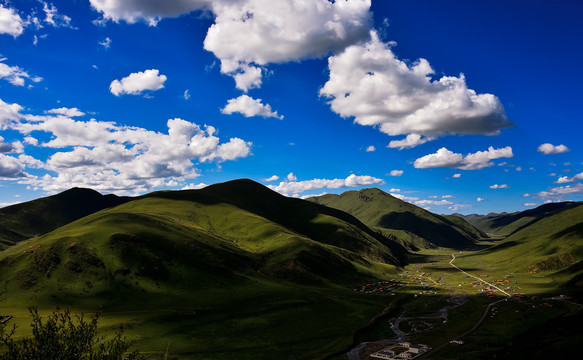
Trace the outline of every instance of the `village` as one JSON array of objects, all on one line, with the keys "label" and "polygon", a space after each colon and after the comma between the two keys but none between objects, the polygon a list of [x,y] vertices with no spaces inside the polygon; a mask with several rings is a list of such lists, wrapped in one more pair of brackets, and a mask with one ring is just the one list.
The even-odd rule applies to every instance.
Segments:
[{"label": "village", "polygon": [[397,344],[387,347],[370,355],[370,357],[380,359],[391,360],[395,360],[414,359],[423,354],[429,351],[431,348],[426,345],[422,344],[412,344],[408,342],[402,342]]}]

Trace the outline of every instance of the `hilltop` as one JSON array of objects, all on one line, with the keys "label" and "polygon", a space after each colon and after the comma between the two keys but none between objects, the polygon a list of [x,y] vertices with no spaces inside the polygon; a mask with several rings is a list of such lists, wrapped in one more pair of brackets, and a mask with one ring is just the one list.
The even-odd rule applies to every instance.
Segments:
[{"label": "hilltop", "polygon": [[0,209],[0,250],[29,238],[47,233],[73,221],[103,209],[119,205],[130,199],[113,195],[102,195],[94,190],[79,188],[73,188],[59,194],[5,207]]},{"label": "hilltop", "polygon": [[410,249],[442,247],[457,248],[465,248],[474,246],[477,240],[487,237],[483,232],[477,229],[462,219],[455,217],[448,217],[435,214],[409,203],[396,198],[376,188],[357,191],[349,191],[339,195],[329,194],[317,197],[307,198],[310,201],[344,211],[354,216],[370,227],[399,241]]}]

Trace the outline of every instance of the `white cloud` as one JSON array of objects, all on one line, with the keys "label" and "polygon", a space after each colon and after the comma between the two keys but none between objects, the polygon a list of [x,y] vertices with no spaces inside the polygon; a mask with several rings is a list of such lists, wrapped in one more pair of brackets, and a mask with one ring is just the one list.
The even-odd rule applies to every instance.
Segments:
[{"label": "white cloud", "polygon": [[448,199],[455,198],[455,196],[451,195],[443,195],[442,198],[444,199]]},{"label": "white cloud", "polygon": [[421,135],[417,134],[408,134],[404,139],[400,140],[395,140],[391,141],[387,147],[392,148],[397,148],[401,150],[409,148],[412,148],[425,143],[437,139],[434,137],[425,137]]},{"label": "white cloud", "polygon": [[319,58],[331,52],[337,52],[352,44],[368,39],[371,19],[370,0],[345,0],[332,2],[327,0],[301,0],[276,2],[269,0],[178,0],[171,1],[146,0],[90,0],[92,7],[103,14],[104,18],[117,22],[123,20],[131,24],[143,19],[151,26],[155,26],[162,18],[175,17],[197,10],[209,10],[215,15],[213,24],[208,30],[204,43],[204,48],[213,53],[221,62],[221,72],[235,78],[237,88],[245,91],[261,85],[264,66],[271,63],[282,63],[310,58]]},{"label": "white cloud", "polygon": [[453,175],[453,178],[460,178],[461,176],[461,174],[459,173],[457,173]]},{"label": "white cloud", "polygon": [[77,108],[69,108],[64,107],[60,108],[51,109],[45,112],[45,113],[50,114],[54,114],[63,115],[69,117],[80,117],[85,115],[85,113],[81,111]]},{"label": "white cloud", "polygon": [[327,0],[304,0],[275,2],[270,0],[245,0],[241,1],[213,1],[212,11],[215,15],[215,23],[209,28],[204,44],[205,49],[214,53],[221,61],[221,72],[234,77],[238,88],[245,91],[261,84],[261,68],[270,63],[282,63],[310,58],[319,58],[331,52],[337,52],[369,37],[368,29],[371,21],[370,0],[351,0],[331,2]]},{"label": "white cloud", "polygon": [[563,186],[559,187],[551,188],[547,191],[543,191],[535,194],[524,194],[530,196],[541,199],[548,199],[557,201],[558,200],[564,198],[565,195],[583,194],[583,183],[576,183],[572,185]]},{"label": "white cloud", "polygon": [[479,197],[475,200],[478,202],[482,202],[486,199],[484,199],[480,197]]},{"label": "white cloud", "polygon": [[556,173],[551,173],[547,175],[553,177],[557,175]]},{"label": "white cloud", "polygon": [[221,108],[221,113],[225,114],[240,113],[246,117],[259,116],[266,118],[273,117],[279,119],[283,119],[283,116],[278,115],[277,111],[273,112],[269,104],[262,104],[262,99],[254,99],[244,94],[237,98],[228,100],[228,104],[222,109]]},{"label": "white cloud", "polygon": [[25,166],[16,158],[8,155],[0,154],[0,178],[9,179],[17,178],[25,176],[24,171]]},{"label": "white cloud", "polygon": [[111,45],[112,41],[111,38],[107,37],[102,41],[98,44],[102,46],[106,49],[109,49]]},{"label": "white cloud", "polygon": [[[464,76],[454,77],[443,76],[438,80],[432,80],[434,72],[427,60],[422,59],[410,65],[396,57],[391,49],[391,44],[382,43],[375,31],[371,31],[371,40],[367,43],[350,46],[343,52],[328,59],[330,74],[329,81],[320,89],[320,94],[327,97],[332,110],[343,117],[354,117],[357,124],[372,126],[378,126],[381,131],[391,136],[411,134],[418,136],[434,137],[449,134],[475,134],[496,135],[503,129],[513,125],[506,117],[504,109],[498,98],[491,94],[478,94],[473,90],[468,88]],[[417,145],[421,142],[421,138],[411,138],[392,143],[397,147]]]},{"label": "white cloud", "polygon": [[21,152],[22,144],[18,143],[14,144],[5,142],[3,137],[1,135],[0,137],[0,153],[2,153]]},{"label": "white cloud", "polygon": [[52,4],[46,3],[48,2],[41,1],[43,5],[43,10],[45,13],[45,17],[44,21],[50,25],[54,27],[66,27],[71,28],[71,19],[69,16],[60,14],[59,13],[56,7]]},{"label": "white cloud", "polygon": [[191,183],[180,189],[183,190],[196,190],[201,189],[208,186],[207,184],[203,183],[196,184],[192,183]]},{"label": "white cloud", "polygon": [[290,172],[287,176],[286,179],[289,181],[293,182],[297,180],[297,178],[294,174]]},{"label": "white cloud", "polygon": [[417,200],[419,201],[415,201],[415,204],[419,206],[423,206],[432,205],[439,206],[452,205],[453,203],[449,201],[445,200]]},{"label": "white cloud", "polygon": [[553,182],[553,183],[557,184],[570,183],[574,182],[574,179],[567,176],[562,176],[564,177],[559,177],[557,181]]},{"label": "white cloud", "polygon": [[189,100],[191,96],[190,91],[188,88],[186,91],[185,89],[183,96],[185,100]]},{"label": "white cloud", "polygon": [[465,170],[476,170],[495,165],[490,160],[501,158],[509,158],[513,157],[512,148],[508,147],[497,149],[489,147],[487,151],[479,151],[475,153],[470,153],[464,157],[462,154],[454,153],[446,148],[444,146],[436,152],[417,159],[414,163],[414,168],[453,168]]},{"label": "white cloud", "polygon": [[22,34],[25,26],[25,22],[23,20],[16,11],[12,8],[5,7],[3,4],[0,4],[0,34],[7,34],[11,35],[15,38]]},{"label": "white cloud", "polygon": [[263,179],[262,181],[266,182],[270,182],[279,180],[279,176],[275,175],[272,176],[268,178]]},{"label": "white cloud", "polygon": [[10,104],[6,103],[0,98],[0,129],[4,129],[8,127],[13,121],[16,121],[21,118],[22,115],[20,113],[23,109],[23,107],[16,103]]},{"label": "white cloud", "polygon": [[583,180],[583,172],[582,172],[580,173],[579,173],[573,176],[573,178],[579,180]]},{"label": "white cloud", "polygon": [[408,203],[413,203],[420,200],[418,197],[409,197],[402,194],[396,193],[390,193],[390,195],[403,201],[410,202]]},{"label": "white cloud", "polygon": [[506,189],[510,187],[506,184],[505,184],[497,185],[499,184],[495,184],[488,187],[491,189]]},{"label": "white cloud", "polygon": [[538,152],[541,152],[547,155],[550,154],[555,154],[568,152],[571,150],[566,147],[567,146],[561,144],[556,146],[549,143],[545,143],[540,145],[537,149]]},{"label": "white cloud", "polygon": [[372,152],[376,151],[376,149],[372,144],[370,147],[369,145],[366,149],[366,152]]},{"label": "white cloud", "polygon": [[538,206],[540,204],[534,203],[524,203],[523,206],[528,207]]},{"label": "white cloud", "polygon": [[128,76],[120,80],[114,80],[110,85],[110,92],[116,96],[124,94],[138,95],[145,91],[155,91],[164,88],[164,84],[167,79],[166,75],[159,75],[159,70],[155,69],[150,69],[143,72],[132,73]]},{"label": "white cloud", "polygon": [[170,17],[176,17],[193,11],[207,8],[211,4],[212,0],[174,0],[170,1],[150,0],[90,0],[91,6],[96,10],[102,13],[104,18],[116,22],[123,20],[131,24],[143,19],[151,26],[156,26],[159,21],[163,18]]},{"label": "white cloud", "polygon": [[390,176],[395,176],[393,177],[403,176],[401,175],[405,172],[402,170],[391,170],[389,174],[387,175]]},{"label": "white cloud", "polygon": [[391,188],[389,191],[389,193],[394,193],[392,192],[397,193],[402,192],[402,190],[397,188]]},{"label": "white cloud", "polygon": [[26,79],[30,80],[34,82],[38,82],[42,81],[42,78],[29,75],[27,72],[17,66],[10,66],[0,61],[0,79],[4,79],[13,85],[18,86],[24,86]]},{"label": "white cloud", "polygon": [[251,143],[238,138],[232,138],[228,141],[221,143],[213,126],[202,126],[180,119],[171,119],[167,121],[168,134],[151,131],[137,127],[119,126],[112,122],[100,122],[95,120],[81,121],[58,114],[53,116],[28,116],[19,124],[11,126],[26,136],[35,131],[51,134],[50,141],[39,144],[38,146],[57,150],[43,163],[29,156],[18,159],[29,167],[46,169],[51,172],[41,177],[29,176],[19,182],[51,192],[60,191],[74,186],[94,188],[98,190],[121,193],[139,193],[158,187],[174,187],[179,183],[199,176],[199,171],[195,166],[195,162],[203,163],[212,161],[221,162],[246,157],[251,153]]},{"label": "white cloud", "polygon": [[359,176],[352,174],[345,179],[316,179],[297,182],[293,181],[283,182],[276,186],[272,185],[268,185],[269,188],[280,193],[285,195],[298,194],[306,191],[325,188],[334,189],[338,188],[366,186],[369,185],[384,184],[384,180],[368,176]]}]

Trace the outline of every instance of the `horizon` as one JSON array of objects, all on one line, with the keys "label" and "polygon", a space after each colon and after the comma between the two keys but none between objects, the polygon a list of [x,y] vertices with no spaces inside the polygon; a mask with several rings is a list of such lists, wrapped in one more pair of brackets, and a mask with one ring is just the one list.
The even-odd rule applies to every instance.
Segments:
[{"label": "horizon", "polygon": [[102,194],[137,195],[162,190],[193,189],[246,177],[289,197],[303,197],[375,187],[400,199],[439,214],[481,214],[522,211],[550,202],[583,201],[583,149],[576,130],[581,114],[578,102],[583,75],[575,69],[583,59],[579,36],[583,31],[583,5],[564,1],[549,3],[486,1],[468,3],[457,0],[441,4],[426,0],[415,4],[374,0],[314,0],[274,5],[263,0],[166,2],[153,8],[148,0],[134,4],[121,1],[63,1],[23,0],[18,2],[0,1],[0,207],[27,201],[79,187],[94,189]]}]

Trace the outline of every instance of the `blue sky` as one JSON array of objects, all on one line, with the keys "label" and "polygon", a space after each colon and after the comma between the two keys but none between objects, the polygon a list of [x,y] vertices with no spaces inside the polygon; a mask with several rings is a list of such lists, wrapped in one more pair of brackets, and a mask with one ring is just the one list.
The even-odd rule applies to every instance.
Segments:
[{"label": "blue sky", "polygon": [[583,175],[580,107],[583,54],[581,43],[583,6],[571,1],[436,1],[320,0],[174,0],[79,0],[75,1],[3,0],[0,9],[0,204],[6,205],[56,193],[74,186],[93,188],[103,193],[133,195],[156,190],[194,188],[238,178],[254,179],[285,195],[302,197],[374,186],[437,213],[481,213],[522,210],[552,201],[583,200]]}]

